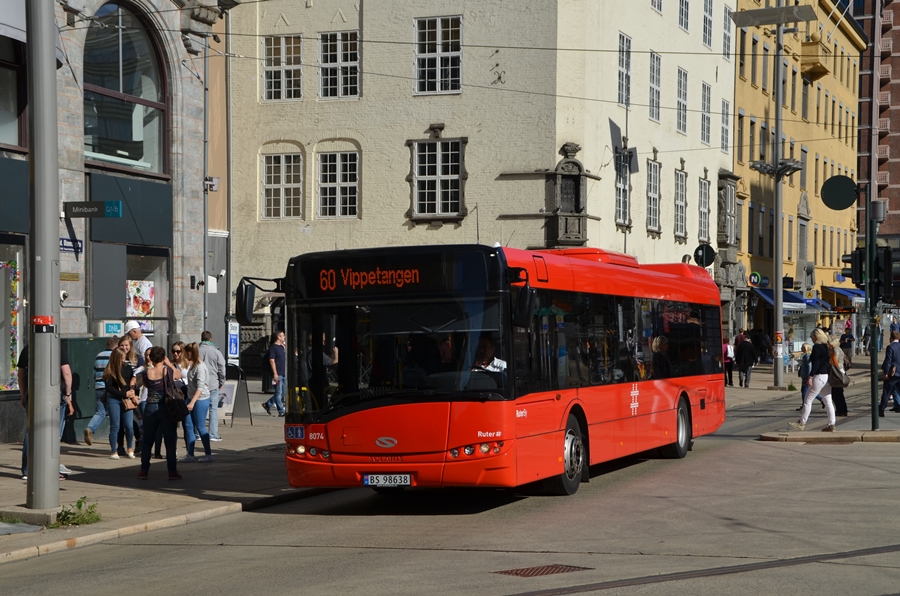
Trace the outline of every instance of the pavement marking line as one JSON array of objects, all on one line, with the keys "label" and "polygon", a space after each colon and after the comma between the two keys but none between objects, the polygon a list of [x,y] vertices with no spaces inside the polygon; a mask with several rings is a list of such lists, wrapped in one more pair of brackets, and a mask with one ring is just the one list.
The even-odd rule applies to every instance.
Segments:
[{"label": "pavement marking line", "polygon": [[814,555],[789,559],[777,560],[700,570],[641,577],[535,591],[516,593],[508,596],[553,596],[584,593],[593,591],[661,583],[673,581],[721,576],[770,569],[780,568],[836,560],[854,558],[900,551],[900,544],[869,548],[837,553]]}]

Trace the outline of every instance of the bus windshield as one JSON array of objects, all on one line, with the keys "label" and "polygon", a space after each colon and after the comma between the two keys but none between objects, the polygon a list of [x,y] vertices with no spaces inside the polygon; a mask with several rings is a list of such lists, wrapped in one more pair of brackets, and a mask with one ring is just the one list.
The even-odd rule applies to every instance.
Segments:
[{"label": "bus windshield", "polygon": [[463,399],[468,400],[505,399],[508,395],[506,344],[502,340],[504,295],[444,295],[439,297],[398,300],[371,299],[357,302],[333,304],[295,302],[288,305],[288,345],[296,357],[289,372],[288,413],[306,418],[346,409],[382,406],[395,400],[404,402]]}]

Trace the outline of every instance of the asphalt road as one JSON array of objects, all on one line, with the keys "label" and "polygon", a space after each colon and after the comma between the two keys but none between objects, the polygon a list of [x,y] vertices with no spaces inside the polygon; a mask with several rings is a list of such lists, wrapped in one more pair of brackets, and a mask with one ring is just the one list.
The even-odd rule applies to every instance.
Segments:
[{"label": "asphalt road", "polygon": [[[381,496],[366,489],[340,490],[260,511],[238,514],[2,566],[0,594],[133,595],[169,593],[254,594],[749,594],[887,594],[900,592],[900,518],[896,514],[900,468],[900,444],[862,443],[847,445],[812,445],[756,441],[761,432],[780,429],[794,416],[794,399],[733,406],[726,423],[715,436],[699,438],[684,461],[636,457],[592,469],[592,480],[571,497],[550,497],[531,487],[517,491],[489,490],[410,491],[396,496]],[[497,572],[553,565],[583,568],[540,577],[521,577]]]}]

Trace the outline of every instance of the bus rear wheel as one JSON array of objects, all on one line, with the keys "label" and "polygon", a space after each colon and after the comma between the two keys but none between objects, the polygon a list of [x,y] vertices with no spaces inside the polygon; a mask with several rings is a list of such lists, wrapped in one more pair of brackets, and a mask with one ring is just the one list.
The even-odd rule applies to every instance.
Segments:
[{"label": "bus rear wheel", "polygon": [[577,417],[569,413],[564,439],[563,451],[564,471],[559,475],[545,480],[545,487],[550,493],[560,495],[572,495],[577,491],[580,483],[585,462],[585,451],[582,432]]},{"label": "bus rear wheel", "polygon": [[690,414],[686,399],[681,397],[676,412],[676,441],[673,443],[662,448],[662,455],[667,458],[678,459],[685,457],[690,447],[692,437],[691,430]]}]

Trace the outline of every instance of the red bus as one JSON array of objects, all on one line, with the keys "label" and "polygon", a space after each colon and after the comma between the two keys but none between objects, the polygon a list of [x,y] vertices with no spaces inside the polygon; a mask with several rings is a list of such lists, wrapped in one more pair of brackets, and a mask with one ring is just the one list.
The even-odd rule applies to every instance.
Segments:
[{"label": "red bus", "polygon": [[[589,477],[588,466],[656,448],[669,457],[682,458],[691,447],[693,438],[717,430],[725,417],[719,290],[705,269],[683,263],[640,265],[632,256],[590,248],[528,251],[475,244],[352,250],[306,254],[291,259],[284,279],[275,280],[284,297],[288,360],[285,431],[287,472],[291,486],[400,488],[463,486],[512,487],[541,480],[552,493],[573,494]],[[246,323],[252,316],[253,282],[245,277],[238,286],[238,317]]]}]

